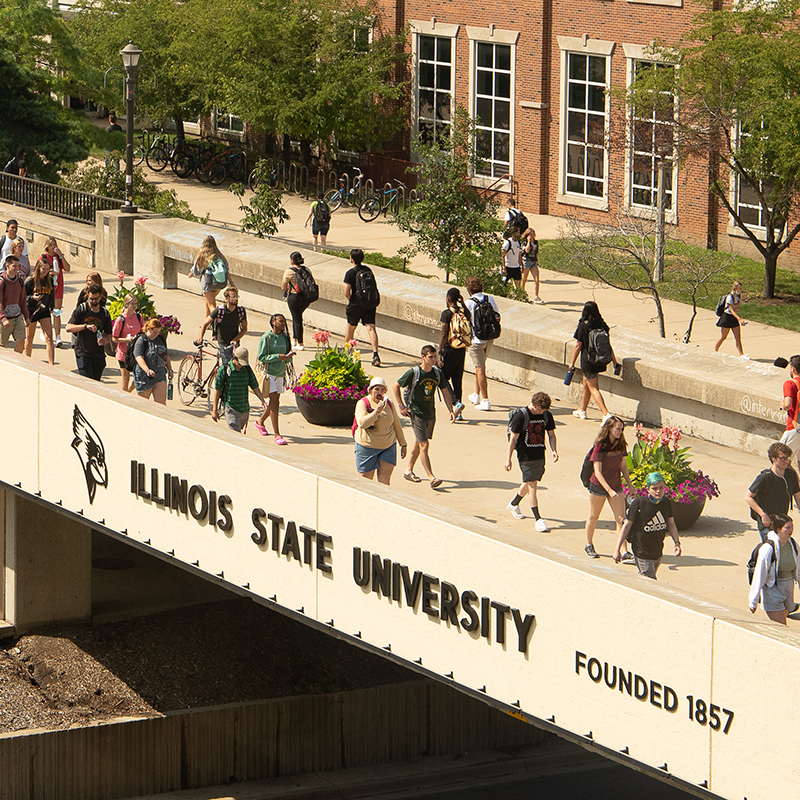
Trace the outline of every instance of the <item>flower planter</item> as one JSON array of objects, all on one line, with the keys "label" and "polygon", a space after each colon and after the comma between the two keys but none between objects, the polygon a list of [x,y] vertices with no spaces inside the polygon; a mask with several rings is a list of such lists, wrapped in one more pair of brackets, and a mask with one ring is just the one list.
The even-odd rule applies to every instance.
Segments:
[{"label": "flower planter", "polygon": [[295,400],[299,411],[306,421],[314,425],[330,427],[350,427],[353,422],[356,405],[359,399],[340,399],[330,400],[318,399],[310,400],[306,399],[295,393]]},{"label": "flower planter", "polygon": [[676,526],[680,532],[690,529],[698,520],[702,512],[706,502],[706,497],[691,503],[684,503],[672,502],[673,516]]}]

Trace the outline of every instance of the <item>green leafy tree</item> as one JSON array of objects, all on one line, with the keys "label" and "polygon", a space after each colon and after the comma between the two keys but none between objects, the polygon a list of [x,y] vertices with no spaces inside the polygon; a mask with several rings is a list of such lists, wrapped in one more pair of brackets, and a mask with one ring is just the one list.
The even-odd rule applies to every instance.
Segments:
[{"label": "green leafy tree", "polygon": [[254,170],[258,179],[258,186],[247,204],[242,199],[245,193],[245,186],[241,183],[234,183],[228,189],[240,199],[240,209],[243,213],[241,224],[242,233],[253,231],[260,238],[276,234],[278,230],[278,225],[286,222],[289,218],[289,214],[282,205],[282,192],[270,186],[271,172],[271,163],[265,159],[260,159]]},{"label": "green leafy tree", "polygon": [[419,161],[409,169],[417,175],[421,198],[397,217],[397,224],[400,229],[409,233],[413,242],[400,250],[410,256],[424,252],[444,271],[447,281],[455,268],[454,261],[458,255],[469,263],[468,253],[489,253],[499,272],[500,256],[500,231],[502,226],[497,217],[498,204],[494,198],[482,194],[468,181],[475,173],[479,163],[475,153],[476,130],[474,122],[464,107],[458,104],[455,109],[449,139],[429,144],[421,135],[416,138],[414,146]]},{"label": "green leafy tree", "polygon": [[[755,0],[749,3],[708,9],[697,16],[690,31],[677,46],[655,45],[653,58],[678,65],[676,70],[639,70],[627,96],[628,106],[668,113],[675,96],[680,104],[675,126],[675,145],[683,159],[707,158],[710,164],[710,190],[762,256],[765,266],[763,297],[773,298],[778,258],[800,233],[797,204],[800,193],[800,61],[800,24],[798,0]],[[736,201],[737,194],[749,208]]]},{"label": "green leafy tree", "polygon": [[3,88],[3,103],[0,109],[0,162],[3,166],[19,147],[27,148],[29,174],[52,180],[56,179],[58,170],[65,165],[87,156],[79,123],[70,111],[62,107],[50,96],[67,90],[68,86],[56,66],[68,65],[75,62],[77,52],[60,18],[41,0],[0,0],[0,84]]}]

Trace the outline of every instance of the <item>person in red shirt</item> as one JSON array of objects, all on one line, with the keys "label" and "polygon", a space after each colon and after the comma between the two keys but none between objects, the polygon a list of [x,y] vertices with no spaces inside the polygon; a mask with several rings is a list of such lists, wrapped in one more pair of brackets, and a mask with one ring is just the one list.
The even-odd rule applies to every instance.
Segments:
[{"label": "person in red shirt", "polygon": [[798,412],[800,412],[800,355],[794,355],[789,359],[790,379],[785,381],[783,387],[783,400],[780,407],[787,412],[786,428],[780,442],[789,446],[800,467],[800,431],[798,431]]}]

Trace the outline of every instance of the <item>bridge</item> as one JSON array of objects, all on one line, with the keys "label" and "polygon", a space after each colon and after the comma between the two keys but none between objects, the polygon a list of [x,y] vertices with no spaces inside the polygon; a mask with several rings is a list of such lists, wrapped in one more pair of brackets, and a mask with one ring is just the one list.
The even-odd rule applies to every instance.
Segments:
[{"label": "bridge", "polygon": [[46,619],[87,618],[90,613],[90,529],[94,529],[164,558],[267,605],[454,686],[521,719],[674,781],[700,795],[737,799],[794,794],[798,779],[790,736],[773,734],[793,730],[798,692],[791,679],[798,655],[796,633],[749,619],[739,610],[671,587],[642,581],[623,571],[602,570],[529,536],[521,540],[482,520],[429,502],[412,502],[398,490],[370,484],[290,448],[266,451],[257,441],[197,422],[184,413],[136,402],[108,388],[3,353],[0,372],[6,427],[0,472],[4,553],[3,617],[21,627]]}]

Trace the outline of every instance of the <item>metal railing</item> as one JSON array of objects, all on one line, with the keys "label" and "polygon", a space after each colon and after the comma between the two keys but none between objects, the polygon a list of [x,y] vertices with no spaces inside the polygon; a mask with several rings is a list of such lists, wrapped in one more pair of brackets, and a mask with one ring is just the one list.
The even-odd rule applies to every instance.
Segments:
[{"label": "metal railing", "polygon": [[123,204],[122,200],[96,195],[30,178],[25,178],[7,173],[0,173],[0,201],[76,221],[94,225],[97,211],[118,210]]}]

